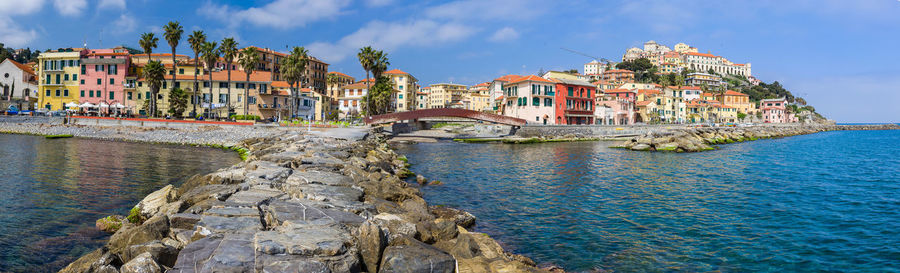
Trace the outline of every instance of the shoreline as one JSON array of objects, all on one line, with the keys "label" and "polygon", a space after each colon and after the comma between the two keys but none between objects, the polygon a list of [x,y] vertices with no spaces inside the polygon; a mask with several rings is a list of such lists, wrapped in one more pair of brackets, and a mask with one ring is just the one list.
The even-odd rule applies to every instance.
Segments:
[{"label": "shoreline", "polygon": [[[311,270],[326,269],[335,272],[414,272],[428,268],[436,272],[473,271],[559,272],[559,269],[539,269],[534,262],[524,256],[508,253],[486,234],[468,231],[474,224],[476,218],[467,212],[441,206],[430,206],[422,199],[420,190],[410,186],[402,178],[410,173],[401,157],[388,146],[386,135],[371,134],[363,139],[350,139],[308,134],[294,130],[263,130],[233,134],[210,141],[204,141],[209,134],[237,130],[232,128],[159,129],[70,125],[0,123],[0,133],[44,136],[62,134],[89,139],[160,144],[202,146],[245,150],[242,163],[204,175],[195,175],[179,187],[167,186],[146,196],[133,211],[138,222],[132,223],[123,216],[104,218],[118,228],[104,246],[80,257],[59,272],[91,272],[114,269],[120,272],[147,270],[193,272],[193,268],[213,270]],[[297,218],[297,210],[309,210],[319,215]],[[239,249],[246,249],[251,257],[232,254]],[[196,257],[201,251],[209,256]]]}]

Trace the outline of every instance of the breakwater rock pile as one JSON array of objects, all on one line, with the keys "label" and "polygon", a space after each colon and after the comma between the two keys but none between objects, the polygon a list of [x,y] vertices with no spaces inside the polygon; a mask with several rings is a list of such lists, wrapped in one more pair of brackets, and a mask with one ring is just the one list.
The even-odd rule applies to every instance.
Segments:
[{"label": "breakwater rock pile", "polygon": [[525,257],[508,253],[486,234],[467,231],[475,224],[475,217],[466,212],[450,208],[428,206],[418,189],[403,181],[402,176],[412,175],[404,158],[387,147],[383,135],[373,133],[361,141],[292,134],[243,140],[240,145],[250,151],[247,160],[234,166],[205,175],[192,177],[179,187],[167,186],[152,193],[139,202],[127,217],[106,217],[105,222],[119,220],[121,225],[104,223],[104,227],[118,228],[105,246],[82,257],[60,272],[455,272],[547,272]]},{"label": "breakwater rock pile", "polygon": [[883,125],[795,125],[773,126],[731,127],[676,129],[665,131],[650,132],[630,139],[618,144],[613,148],[623,148],[638,151],[698,152],[714,150],[716,144],[725,144],[771,138],[777,138],[828,131],[847,130],[885,130],[900,129],[897,124],[885,124]]}]

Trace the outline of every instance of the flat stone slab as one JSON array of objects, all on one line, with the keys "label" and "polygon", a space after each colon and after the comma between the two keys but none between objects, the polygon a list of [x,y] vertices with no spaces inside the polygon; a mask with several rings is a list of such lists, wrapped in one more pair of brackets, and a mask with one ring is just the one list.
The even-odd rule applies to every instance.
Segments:
[{"label": "flat stone slab", "polygon": [[255,266],[255,256],[253,250],[253,242],[250,234],[237,234],[233,235],[226,235],[222,240],[209,258],[202,267],[201,272],[252,272]]},{"label": "flat stone slab", "polygon": [[276,230],[259,232],[255,234],[254,240],[257,252],[271,255],[284,254],[304,256],[308,257],[315,256],[333,256],[345,253],[347,248],[351,242],[349,235],[337,228],[331,227],[320,227],[318,228],[280,228]]},{"label": "flat stone slab", "polygon": [[199,272],[198,269],[202,268],[204,264],[218,247],[224,236],[218,235],[214,235],[193,242],[185,246],[179,253],[174,267],[166,272],[185,273],[192,273]]},{"label": "flat stone slab", "polygon": [[213,233],[238,233],[255,232],[261,230],[262,226],[259,217],[228,217],[203,215],[197,225],[204,227]]},{"label": "flat stone slab", "polygon": [[297,185],[306,184],[320,184],[332,186],[344,186],[346,187],[353,186],[353,180],[349,177],[338,173],[318,171],[308,171],[304,172],[295,172],[288,177],[286,181],[287,184]]},{"label": "flat stone slab", "polygon": [[254,208],[246,207],[214,207],[204,211],[203,215],[215,216],[230,217],[259,217],[260,213],[258,209]]},{"label": "flat stone slab", "polygon": [[293,171],[289,168],[284,167],[277,163],[268,161],[255,161],[248,164],[248,169],[244,176],[251,178],[257,178],[277,182],[283,182]]},{"label": "flat stone slab", "polygon": [[262,207],[261,208],[265,216],[266,225],[270,227],[279,226],[294,226],[298,227],[305,226],[327,226],[339,224],[352,225],[360,225],[365,219],[355,214],[349,212],[331,209],[318,208],[311,205],[296,201],[284,201],[278,200]]},{"label": "flat stone slab", "polygon": [[257,206],[263,202],[268,200],[278,198],[284,195],[284,193],[276,190],[271,190],[252,189],[244,191],[240,191],[230,196],[227,200],[228,203],[236,204],[238,205],[254,207]]},{"label": "flat stone slab", "polygon": [[334,200],[351,201],[362,201],[363,191],[355,188],[348,187],[321,185],[323,184],[304,184],[306,185],[286,186],[285,191],[294,197],[326,202]]},{"label": "flat stone slab", "polygon": [[201,216],[197,214],[185,213],[178,213],[168,217],[169,220],[170,228],[175,229],[175,228],[188,229],[193,229],[196,223],[200,221]]}]

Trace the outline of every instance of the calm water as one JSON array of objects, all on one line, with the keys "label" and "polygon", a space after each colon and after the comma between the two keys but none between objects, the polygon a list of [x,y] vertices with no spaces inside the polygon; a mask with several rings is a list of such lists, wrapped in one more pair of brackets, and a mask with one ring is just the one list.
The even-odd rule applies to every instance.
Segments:
[{"label": "calm water", "polygon": [[611,143],[591,142],[524,145],[438,143],[403,146],[400,151],[408,155],[414,171],[445,182],[442,186],[426,187],[424,191],[428,202],[466,209],[479,217],[476,229],[489,234],[514,252],[524,254],[541,263],[554,263],[574,272],[601,269],[622,272],[689,272],[718,270],[724,272],[900,272],[900,131],[851,131],[822,133],[774,140],[766,140],[721,146],[719,151],[687,154],[631,152],[606,148]]},{"label": "calm water", "polygon": [[168,184],[178,185],[194,174],[205,173],[237,163],[240,159],[236,154],[218,149],[77,139],[48,140],[42,137],[0,134],[0,235],[0,272],[54,272],[64,267],[70,262],[104,244],[108,236],[95,230],[94,223],[96,219],[113,214],[123,215],[147,194]]}]

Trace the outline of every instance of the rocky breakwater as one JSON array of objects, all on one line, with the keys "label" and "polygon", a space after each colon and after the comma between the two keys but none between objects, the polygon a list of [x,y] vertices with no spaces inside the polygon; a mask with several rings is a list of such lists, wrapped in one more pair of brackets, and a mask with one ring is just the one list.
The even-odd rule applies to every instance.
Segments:
[{"label": "rocky breakwater", "polygon": [[845,130],[885,130],[900,129],[897,124],[873,125],[821,125],[814,124],[808,125],[763,126],[743,127],[726,127],[704,128],[675,129],[666,131],[650,132],[630,139],[613,146],[613,148],[622,148],[639,151],[696,152],[714,150],[716,144],[725,144],[771,138],[777,138],[828,131]]},{"label": "rocky breakwater", "polygon": [[546,272],[525,257],[508,253],[485,234],[467,231],[476,221],[471,214],[450,208],[429,207],[422,198],[420,191],[401,180],[401,176],[410,174],[404,161],[386,145],[382,135],[372,135],[361,141],[287,134],[276,137],[247,139],[240,144],[250,151],[247,160],[234,166],[206,175],[192,177],[180,187],[167,186],[149,195],[137,204],[128,217],[107,217],[104,222],[125,218],[105,246],[82,257],[60,272],[458,272]]}]

